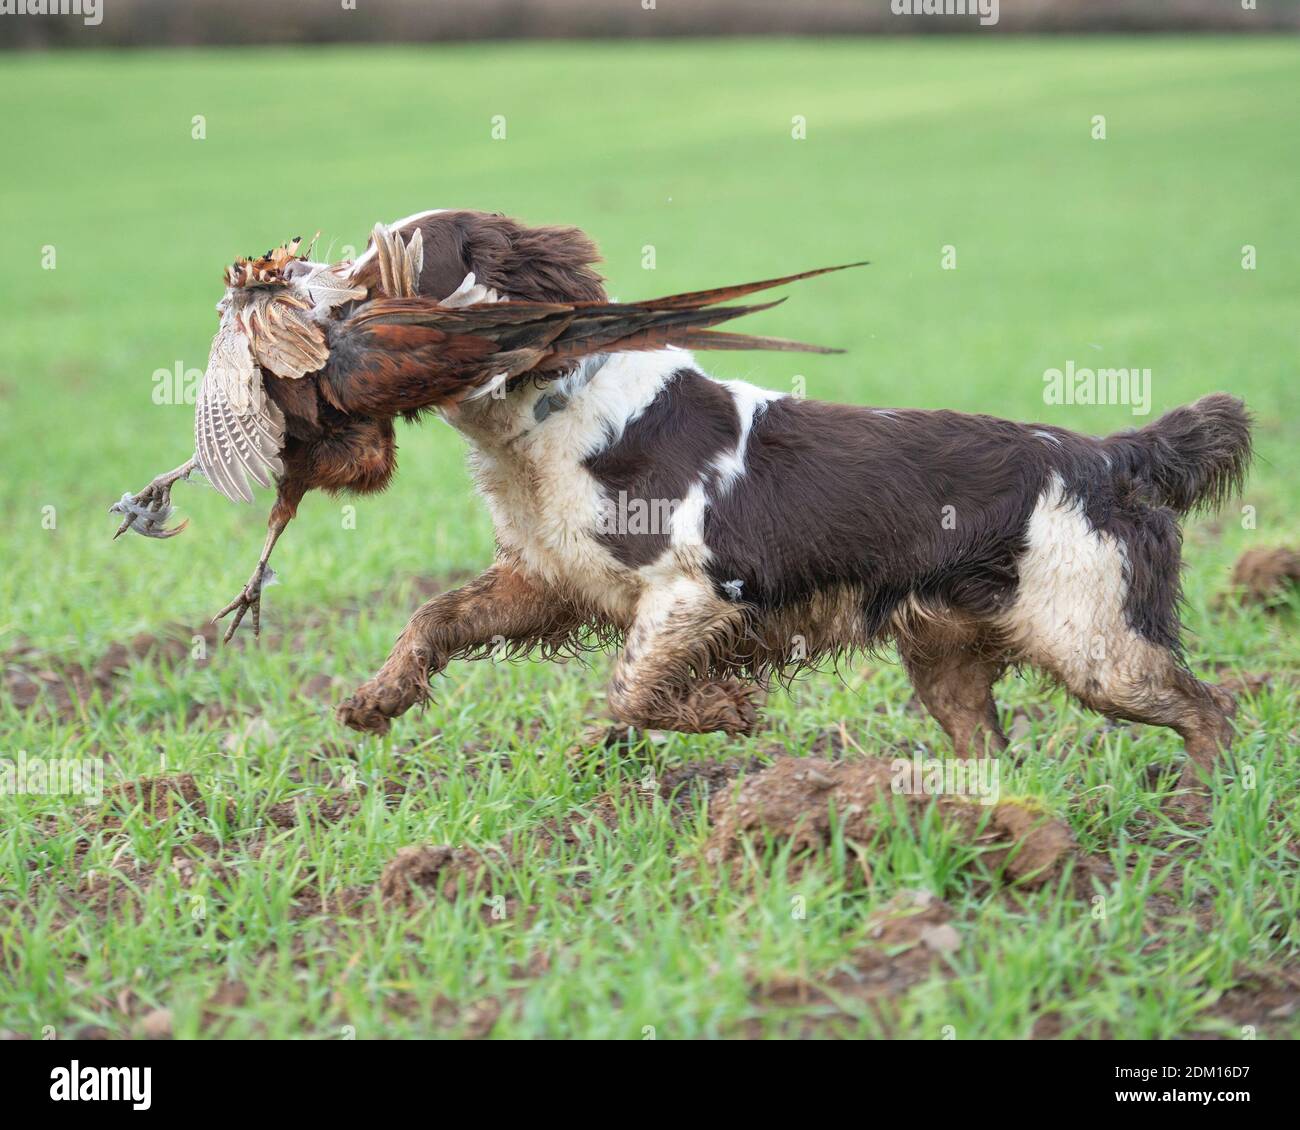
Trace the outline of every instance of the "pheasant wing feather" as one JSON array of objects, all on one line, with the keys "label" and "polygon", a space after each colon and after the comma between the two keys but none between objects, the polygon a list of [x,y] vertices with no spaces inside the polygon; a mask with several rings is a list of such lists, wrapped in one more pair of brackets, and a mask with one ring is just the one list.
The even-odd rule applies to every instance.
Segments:
[{"label": "pheasant wing feather", "polygon": [[405,245],[399,233],[378,222],[373,229],[372,236],[380,277],[380,290],[384,295],[394,298],[408,298],[417,296],[419,292],[419,279],[423,264],[423,236],[418,227]]},{"label": "pheasant wing feather", "polygon": [[304,296],[312,308],[313,320],[320,320],[327,317],[338,306],[365,299],[368,294],[367,288],[357,286],[348,279],[346,271],[337,264],[318,264],[306,275],[293,281],[293,285],[296,292]]},{"label": "pheasant wing feather", "polygon": [[195,416],[195,446],[199,467],[212,486],[231,501],[252,501],[248,478],[262,485],[270,485],[270,475],[282,472],[280,457],[284,432],[284,418],[278,407],[266,395],[254,357],[250,339],[237,315],[228,306],[212,345],[208,367],[201,382]]},{"label": "pheasant wing feather", "polygon": [[310,315],[310,307],[306,301],[290,293],[263,291],[252,295],[240,315],[258,365],[283,378],[298,379],[323,367],[329,356],[324,333]]}]

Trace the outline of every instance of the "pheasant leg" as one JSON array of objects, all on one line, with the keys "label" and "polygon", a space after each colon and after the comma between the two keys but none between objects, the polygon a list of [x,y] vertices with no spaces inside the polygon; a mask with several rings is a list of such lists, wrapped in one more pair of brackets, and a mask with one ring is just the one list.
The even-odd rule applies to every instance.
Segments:
[{"label": "pheasant leg", "polygon": [[272,520],[260,559],[255,570],[241,593],[212,618],[214,623],[232,612],[236,613],[222,640],[229,643],[247,612],[252,611],[252,626],[255,639],[260,638],[260,603],[262,590],[272,575],[269,569],[269,557],[280,535],[287,525],[287,521]]},{"label": "pheasant leg", "polygon": [[170,538],[183,531],[188,524],[188,519],[176,527],[166,528],[165,524],[172,511],[170,492],[176,481],[187,478],[197,465],[197,457],[192,457],[186,463],[156,478],[137,494],[124,494],[121,500],[110,507],[110,512],[124,514],[124,519],[114,535],[114,540],[130,528],[147,537]]}]

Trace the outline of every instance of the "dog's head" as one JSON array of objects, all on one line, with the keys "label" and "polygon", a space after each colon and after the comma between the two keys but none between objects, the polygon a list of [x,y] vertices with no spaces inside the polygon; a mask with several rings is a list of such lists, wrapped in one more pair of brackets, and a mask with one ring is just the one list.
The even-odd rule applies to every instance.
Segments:
[{"label": "dog's head", "polygon": [[[503,215],[466,210],[441,210],[422,213],[389,225],[406,240],[418,229],[423,239],[423,265],[418,286],[421,296],[442,300],[455,293],[472,273],[477,286],[489,288],[504,299],[552,302],[604,301],[606,297],[601,277],[591,266],[600,257],[593,241],[577,228],[558,226],[530,227]],[[355,264],[353,277],[359,285],[373,286],[379,278],[372,246]]]}]

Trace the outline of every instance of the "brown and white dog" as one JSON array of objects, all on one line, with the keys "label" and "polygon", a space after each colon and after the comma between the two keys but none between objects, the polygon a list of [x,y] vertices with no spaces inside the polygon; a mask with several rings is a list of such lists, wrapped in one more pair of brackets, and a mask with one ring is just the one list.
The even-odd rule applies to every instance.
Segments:
[{"label": "brown and white dog", "polygon": [[[453,660],[499,653],[544,655],[622,642],[607,696],[615,721],[634,728],[749,734],[756,726],[758,697],[772,679],[848,652],[895,643],[920,698],[963,755],[1005,748],[991,688],[1008,667],[1029,666],[1050,674],[1089,707],[1109,716],[1174,728],[1190,754],[1183,783],[1195,786],[1231,736],[1232,697],[1189,673],[1179,646],[1180,515],[1220,503],[1240,486],[1251,456],[1249,419],[1240,401],[1217,393],[1138,430],[1097,439],[1054,427],[944,411],[875,409],[811,401],[707,376],[684,350],[588,357],[560,381],[540,386],[526,377],[444,414],[470,443],[472,471],[496,525],[497,559],[479,578],[418,608],[381,670],[338,709],[342,722],[375,733],[429,694],[429,678]],[[469,272],[504,299],[587,300],[603,298],[593,244],[568,228],[548,239],[510,220],[472,212],[433,212],[398,222],[398,230],[422,229],[427,273],[449,294]]]}]

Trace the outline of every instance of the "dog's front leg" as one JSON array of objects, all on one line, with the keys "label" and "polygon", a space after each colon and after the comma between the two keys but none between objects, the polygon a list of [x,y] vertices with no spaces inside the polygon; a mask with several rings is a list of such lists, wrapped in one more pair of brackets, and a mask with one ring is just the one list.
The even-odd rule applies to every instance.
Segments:
[{"label": "dog's front leg", "polygon": [[666,586],[657,586],[643,594],[609,687],[609,704],[616,721],[636,729],[657,729],[688,733],[725,732],[731,734],[751,734],[758,721],[757,690],[732,679],[712,679],[708,673],[732,649],[743,627],[743,617],[738,607],[717,597],[706,582],[684,577]]},{"label": "dog's front leg", "polygon": [[337,708],[337,718],[351,728],[365,732],[386,733],[392,719],[429,696],[429,677],[442,671],[450,660],[493,651],[506,644],[561,643],[580,626],[581,620],[575,609],[547,586],[524,573],[515,562],[500,561],[468,584],[429,600],[414,613],[380,671]]}]

